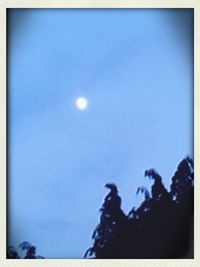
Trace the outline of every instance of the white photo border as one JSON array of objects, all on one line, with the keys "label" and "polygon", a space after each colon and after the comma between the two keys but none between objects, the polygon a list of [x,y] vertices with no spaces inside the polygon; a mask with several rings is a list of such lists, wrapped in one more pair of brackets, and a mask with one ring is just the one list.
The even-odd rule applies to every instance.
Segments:
[{"label": "white photo border", "polygon": [[[200,130],[200,47],[200,0],[88,0],[39,0],[3,0],[0,4],[0,62],[1,66],[0,79],[0,266],[4,267],[9,266],[32,267],[36,266],[61,267],[99,267],[118,266],[129,267],[133,266],[142,267],[154,267],[161,266],[168,267],[195,266],[200,266],[200,197],[197,195],[200,190],[200,149],[199,151],[200,144],[199,140]],[[126,260],[118,259],[44,259],[31,260],[15,259],[6,259],[6,182],[7,169],[6,164],[7,160],[6,151],[7,146],[6,137],[6,67],[7,69],[6,60],[6,13],[8,8],[193,8],[194,10],[194,153],[195,175],[195,199],[194,228],[194,259],[155,259],[151,260],[145,259],[130,259]]]}]

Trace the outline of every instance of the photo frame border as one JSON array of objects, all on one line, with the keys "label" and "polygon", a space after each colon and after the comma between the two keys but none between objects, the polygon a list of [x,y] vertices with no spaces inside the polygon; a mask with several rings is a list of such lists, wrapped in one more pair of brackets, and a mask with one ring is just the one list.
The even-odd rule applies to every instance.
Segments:
[{"label": "photo frame border", "polygon": [[[36,266],[61,267],[97,267],[118,266],[129,267],[133,266],[142,267],[155,267],[157,266],[172,267],[200,266],[200,197],[198,197],[200,190],[200,182],[199,178],[200,168],[200,153],[199,149],[200,145],[199,141],[200,129],[200,41],[200,0],[88,0],[57,0],[4,0],[0,4],[0,60],[1,64],[0,81],[0,178],[0,262],[0,266],[5,267],[9,266],[32,267]],[[194,222],[194,259],[119,259],[36,259],[31,259],[27,260],[19,259],[6,259],[6,240],[7,236],[6,217],[6,192],[7,184],[6,180],[7,174],[7,148],[6,131],[7,127],[6,118],[6,88],[7,80],[6,76],[7,70],[6,59],[7,61],[6,38],[7,40],[6,30],[7,26],[6,21],[6,14],[8,8],[92,8],[94,9],[99,8],[103,9],[112,8],[173,8],[194,8],[194,154],[195,176],[194,199],[195,203]]]}]

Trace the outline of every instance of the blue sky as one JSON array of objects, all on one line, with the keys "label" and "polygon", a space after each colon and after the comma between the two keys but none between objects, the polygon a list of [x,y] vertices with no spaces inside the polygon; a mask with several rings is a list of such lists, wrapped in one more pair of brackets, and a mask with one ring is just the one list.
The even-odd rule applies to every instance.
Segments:
[{"label": "blue sky", "polygon": [[[144,176],[144,170],[154,167],[162,174],[164,183],[169,190],[170,179],[179,161],[186,155],[193,155],[193,24],[193,10],[183,9],[134,9],[130,10],[60,9],[14,9],[9,11],[8,60],[9,126],[9,243],[15,245],[26,240],[37,246],[37,252],[47,258],[81,258],[88,247],[92,244],[91,234],[99,220],[99,209],[107,192],[103,185],[109,181],[117,184],[122,201],[122,207],[126,213],[134,206],[138,206],[143,197],[135,195],[138,186],[145,185],[150,188],[151,184]],[[88,99],[88,108],[82,111],[76,108],[75,101],[80,95]]]}]

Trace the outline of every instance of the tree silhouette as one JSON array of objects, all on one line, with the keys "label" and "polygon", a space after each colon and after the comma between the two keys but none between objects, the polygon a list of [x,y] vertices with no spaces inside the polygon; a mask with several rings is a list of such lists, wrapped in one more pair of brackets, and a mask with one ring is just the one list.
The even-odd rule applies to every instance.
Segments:
[{"label": "tree silhouette", "polygon": [[[127,221],[127,219],[125,215],[121,209],[121,199],[118,193],[117,186],[114,184],[109,183],[104,186],[111,190],[105,198],[104,202],[100,210],[101,214],[100,218],[100,222],[94,231],[92,237],[94,239],[94,243],[93,247],[88,249],[85,254],[85,257],[89,256],[90,257],[94,255],[99,258],[109,258],[116,257],[116,252],[121,253],[120,239],[122,243],[123,241],[124,227]],[[118,242],[115,241],[118,240]]]},{"label": "tree silhouette", "polygon": [[[17,250],[12,246],[8,246],[7,251],[7,259],[40,259],[44,259],[44,257],[43,256],[39,256],[35,255],[36,251],[36,247],[34,246],[30,243],[26,241],[20,243]],[[24,254],[22,257],[21,254]]]},{"label": "tree silhouette", "polygon": [[154,180],[151,190],[151,195],[145,187],[138,187],[137,192],[144,194],[144,199],[137,209],[134,206],[126,216],[121,209],[121,202],[116,185],[112,184],[106,184],[106,187],[111,190],[105,198],[101,209],[100,222],[94,231],[92,237],[93,241],[93,246],[86,251],[85,256],[87,258],[162,258],[193,258],[193,248],[188,256],[189,246],[193,247],[191,240],[193,240],[194,183],[193,159],[187,157],[179,163],[177,170],[172,178],[172,182],[170,188],[170,192],[167,191],[162,182],[162,178],[155,169],[146,170],[144,175]]}]

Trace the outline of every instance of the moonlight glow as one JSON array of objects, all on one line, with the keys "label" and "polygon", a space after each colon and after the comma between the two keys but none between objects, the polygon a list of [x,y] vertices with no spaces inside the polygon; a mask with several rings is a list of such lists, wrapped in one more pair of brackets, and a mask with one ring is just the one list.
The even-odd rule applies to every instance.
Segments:
[{"label": "moonlight glow", "polygon": [[79,97],[78,99],[77,97],[76,104],[77,108],[81,110],[83,110],[87,108],[88,104],[88,103],[87,99],[83,97]]}]

